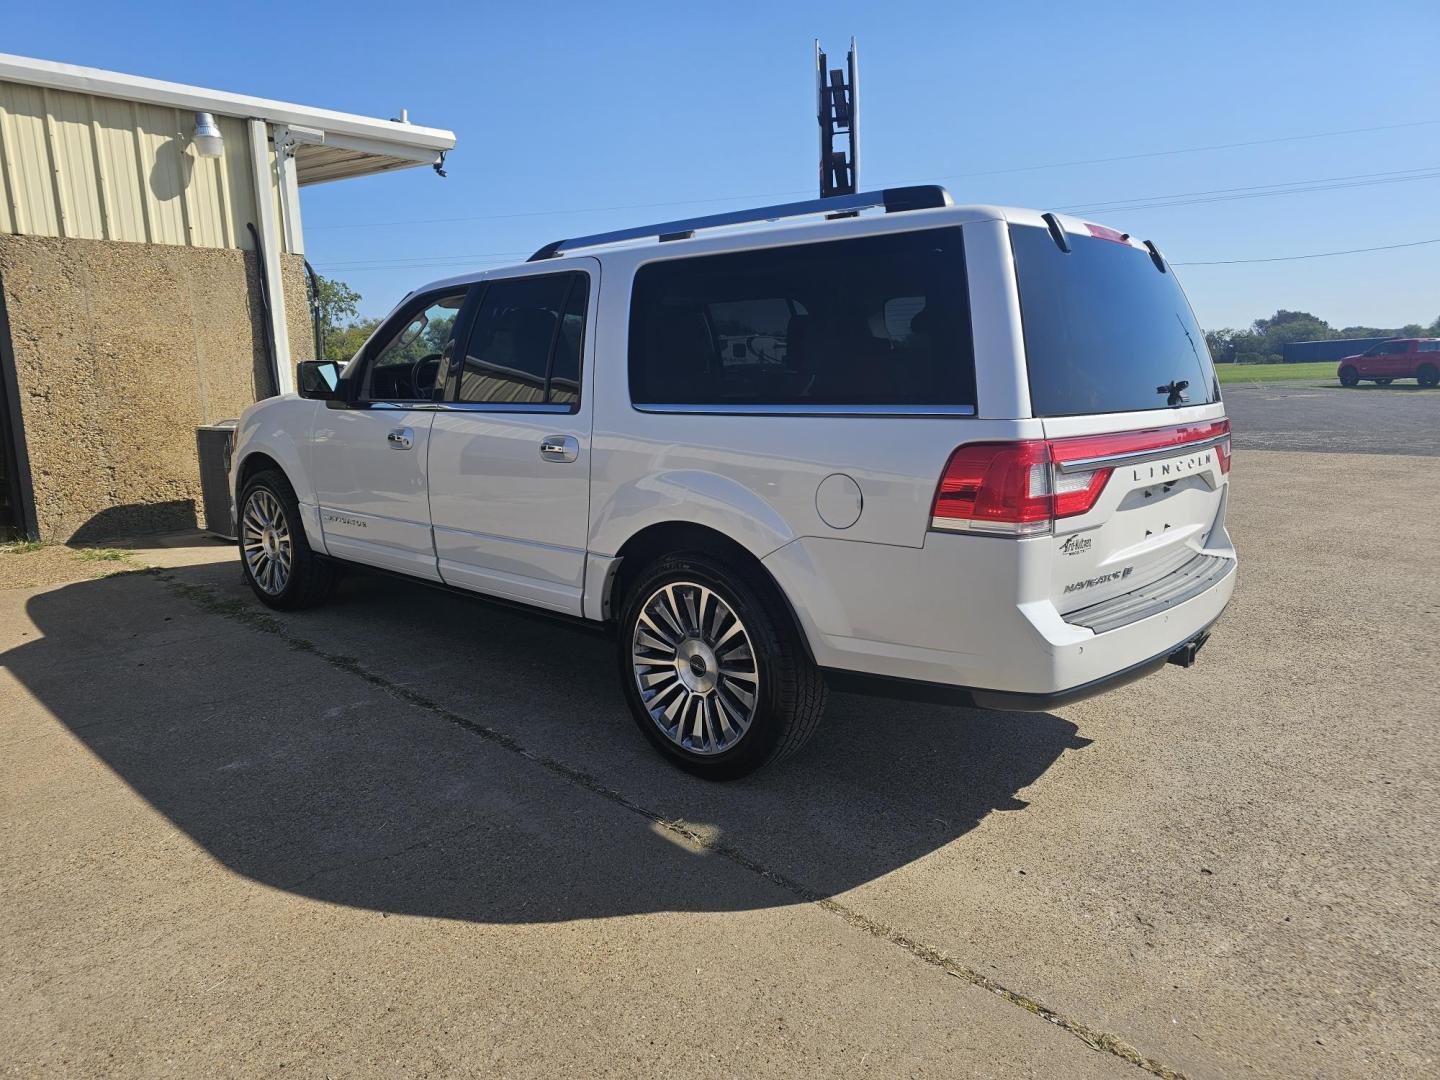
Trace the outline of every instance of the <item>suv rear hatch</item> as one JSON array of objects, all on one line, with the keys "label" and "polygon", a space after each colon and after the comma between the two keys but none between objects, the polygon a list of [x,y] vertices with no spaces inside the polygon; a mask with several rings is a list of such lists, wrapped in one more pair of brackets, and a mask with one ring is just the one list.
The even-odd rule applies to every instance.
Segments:
[{"label": "suv rear hatch", "polygon": [[1212,534],[1223,523],[1230,445],[1216,374],[1201,331],[1176,279],[1155,248],[1110,229],[1086,224],[1067,230],[1054,215],[1045,215],[1046,225],[1010,225],[1019,288],[1032,412],[1044,421],[1053,497],[1051,600],[1067,620],[1102,631],[1195,595],[1229,571],[1228,559],[1203,553]]}]

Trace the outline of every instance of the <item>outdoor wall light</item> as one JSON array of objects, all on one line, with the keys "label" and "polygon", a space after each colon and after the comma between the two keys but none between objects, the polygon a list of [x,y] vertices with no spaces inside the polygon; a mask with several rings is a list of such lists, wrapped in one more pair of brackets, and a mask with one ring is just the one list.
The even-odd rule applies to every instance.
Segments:
[{"label": "outdoor wall light", "polygon": [[205,112],[195,113],[194,146],[199,156],[207,158],[219,158],[223,151],[223,137],[212,113]]}]

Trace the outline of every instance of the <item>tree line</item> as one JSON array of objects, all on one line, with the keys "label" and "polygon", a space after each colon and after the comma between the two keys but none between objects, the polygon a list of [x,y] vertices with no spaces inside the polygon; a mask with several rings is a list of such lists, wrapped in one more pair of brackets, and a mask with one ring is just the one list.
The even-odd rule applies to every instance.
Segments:
[{"label": "tree line", "polygon": [[1332,327],[1328,322],[1308,312],[1281,309],[1269,318],[1256,319],[1247,329],[1223,329],[1207,331],[1205,337],[1215,363],[1279,363],[1282,359],[1282,346],[1290,342],[1341,339],[1440,336],[1440,316],[1427,326],[1416,323],[1397,328],[1382,328],[1363,326]]},{"label": "tree line", "polygon": [[382,321],[378,318],[360,319],[357,308],[362,295],[342,281],[316,274],[314,280],[314,290],[311,297],[312,308],[318,321],[321,338],[321,359],[332,360],[343,364],[349,361]]}]

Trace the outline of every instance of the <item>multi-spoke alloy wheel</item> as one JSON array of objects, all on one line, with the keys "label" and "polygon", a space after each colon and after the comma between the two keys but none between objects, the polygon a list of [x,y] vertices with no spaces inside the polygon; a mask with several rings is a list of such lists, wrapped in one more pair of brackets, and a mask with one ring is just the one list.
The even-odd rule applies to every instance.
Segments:
[{"label": "multi-spoke alloy wheel", "polygon": [[657,588],[642,605],[635,621],[631,647],[632,668],[642,704],[660,731],[674,744],[697,755],[715,755],[734,748],[745,735],[754,717],[760,690],[759,672],[749,633],[735,612],[716,592],[698,583],[677,580]]},{"label": "multi-spoke alloy wheel", "polygon": [[272,492],[262,487],[253,490],[247,500],[242,518],[241,541],[243,554],[252,579],[257,587],[269,596],[277,596],[284,592],[291,576],[294,556],[291,533],[279,502]]},{"label": "multi-spoke alloy wheel", "polygon": [[236,502],[241,508],[237,532],[245,577],[263,605],[280,610],[296,610],[320,604],[331,593],[340,573],[337,564],[318,556],[310,547],[304,530],[298,500],[286,476],[278,470],[266,469],[249,476],[242,485]]}]

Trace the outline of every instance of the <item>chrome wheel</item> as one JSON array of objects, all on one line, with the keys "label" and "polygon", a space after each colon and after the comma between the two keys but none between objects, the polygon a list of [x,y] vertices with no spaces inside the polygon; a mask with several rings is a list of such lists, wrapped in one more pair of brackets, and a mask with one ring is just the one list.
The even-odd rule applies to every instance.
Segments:
[{"label": "chrome wheel", "polygon": [[276,596],[283,592],[290,579],[293,563],[293,548],[290,530],[276,496],[261,486],[253,491],[246,503],[242,519],[241,538],[243,555],[253,581],[267,595]]},{"label": "chrome wheel", "polygon": [[758,700],[759,673],[749,636],[733,609],[710,588],[691,582],[674,582],[657,588],[639,609],[633,630],[631,654],[632,666],[641,700],[652,720],[671,742],[694,754],[713,755],[733,748],[743,738],[752,721]]}]

